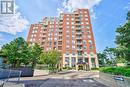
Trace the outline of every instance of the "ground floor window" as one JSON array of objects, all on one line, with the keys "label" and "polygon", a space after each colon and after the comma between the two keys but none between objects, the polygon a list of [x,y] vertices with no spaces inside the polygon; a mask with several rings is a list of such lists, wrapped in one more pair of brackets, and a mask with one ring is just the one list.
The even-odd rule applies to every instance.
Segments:
[{"label": "ground floor window", "polygon": [[71,60],[72,67],[76,67],[76,58],[74,57],[72,57]]},{"label": "ground floor window", "polygon": [[87,64],[88,62],[88,58],[85,57],[84,60]]},{"label": "ground floor window", "polygon": [[95,68],[96,66],[95,62],[95,58],[91,58],[92,68]]}]

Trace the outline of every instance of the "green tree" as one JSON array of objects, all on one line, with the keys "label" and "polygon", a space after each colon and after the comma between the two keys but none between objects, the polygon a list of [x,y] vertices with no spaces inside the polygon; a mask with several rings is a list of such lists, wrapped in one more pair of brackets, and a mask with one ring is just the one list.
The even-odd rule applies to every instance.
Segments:
[{"label": "green tree", "polygon": [[21,37],[17,38],[9,43],[3,46],[1,50],[1,53],[6,56],[7,59],[9,64],[11,64],[13,68],[14,66],[14,68],[17,67],[18,67],[22,64],[20,63],[25,63],[28,59],[29,57],[27,55],[29,51],[28,49],[28,45],[25,40]]},{"label": "green tree", "polygon": [[32,68],[34,68],[39,59],[42,52],[42,48],[40,48],[40,46],[36,43],[35,45],[30,48],[30,52],[31,54],[30,59],[31,57]]},{"label": "green tree", "polygon": [[107,58],[105,54],[106,53],[97,53],[97,55],[100,67],[101,66],[105,66],[106,64]]},{"label": "green tree", "polygon": [[61,58],[61,53],[59,51],[55,50],[50,50],[52,51],[44,52],[42,53],[40,57],[40,62],[41,60],[44,64],[48,65],[50,70],[54,70],[58,68],[57,67],[60,62]]},{"label": "green tree", "polygon": [[130,61],[130,10],[127,15],[127,19],[126,23],[122,26],[121,25],[118,29],[117,27],[116,33],[117,33],[116,37],[116,41],[115,41],[117,45],[118,50],[119,48],[118,52],[118,56],[119,56],[126,59],[129,63]]}]

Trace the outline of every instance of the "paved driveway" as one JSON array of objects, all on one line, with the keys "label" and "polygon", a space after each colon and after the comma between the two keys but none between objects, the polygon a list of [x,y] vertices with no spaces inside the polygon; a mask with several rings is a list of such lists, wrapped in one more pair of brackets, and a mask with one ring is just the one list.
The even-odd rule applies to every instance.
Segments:
[{"label": "paved driveway", "polygon": [[87,78],[81,79],[66,79],[62,78],[64,79],[49,79],[39,87],[108,87],[92,79]]},{"label": "paved driveway", "polygon": [[106,86],[98,82],[93,79],[94,78],[99,76],[99,73],[98,72],[94,72],[78,71],[63,71],[59,73],[54,75],[43,75],[32,77],[27,77],[21,78],[21,82],[19,83],[24,83],[25,85],[25,87],[109,87],[107,86]]}]

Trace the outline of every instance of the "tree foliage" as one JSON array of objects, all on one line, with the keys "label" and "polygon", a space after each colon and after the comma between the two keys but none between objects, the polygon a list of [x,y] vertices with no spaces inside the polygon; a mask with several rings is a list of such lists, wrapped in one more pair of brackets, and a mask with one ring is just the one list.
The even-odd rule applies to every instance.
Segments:
[{"label": "tree foliage", "polygon": [[117,27],[116,33],[117,33],[116,37],[116,41],[115,41],[117,45],[118,45],[116,49],[117,49],[118,56],[119,56],[126,59],[129,63],[130,61],[130,10],[127,15],[127,21],[124,25],[119,27],[118,29]]},{"label": "tree foliage", "polygon": [[30,56],[32,64],[32,68],[34,68],[39,59],[42,52],[42,48],[39,48],[41,47],[37,44],[36,43],[33,47],[32,46],[30,50],[31,52],[30,51],[31,55]]},{"label": "tree foliage", "polygon": [[61,57],[61,53],[59,51],[55,50],[50,50],[52,51],[44,52],[42,53],[40,57],[40,62],[41,60],[44,64],[48,65],[50,70],[52,70],[56,69],[58,64],[60,63]]},{"label": "tree foliage", "polygon": [[103,53],[97,53],[97,55],[100,67],[101,66],[105,66],[107,58],[105,54]]},{"label": "tree foliage", "polygon": [[34,66],[37,61],[39,56],[41,52],[40,46],[38,45],[37,44],[32,47],[29,47],[27,42],[21,37],[19,37],[15,39],[9,43],[4,45],[1,50],[1,54],[5,56],[6,56],[6,57],[8,64],[11,64],[13,68],[20,67],[21,63],[22,64],[26,65],[32,63],[32,66]]},{"label": "tree foliage", "polygon": [[1,51],[5,56],[6,54],[7,59],[9,64],[12,64],[12,67],[19,67],[21,63],[25,63],[27,61],[28,57],[26,54],[27,54],[29,50],[27,49],[28,47],[28,45],[25,40],[21,37],[18,37],[20,38],[16,38],[13,42],[12,40],[11,42],[7,44],[2,47]]}]

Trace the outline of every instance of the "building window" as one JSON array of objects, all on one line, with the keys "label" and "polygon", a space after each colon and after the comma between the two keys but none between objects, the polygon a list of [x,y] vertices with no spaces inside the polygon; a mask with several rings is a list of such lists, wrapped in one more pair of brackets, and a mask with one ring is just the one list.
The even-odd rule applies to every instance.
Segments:
[{"label": "building window", "polygon": [[67,30],[66,32],[68,35],[69,31],[69,30]]},{"label": "building window", "polygon": [[74,21],[74,18],[71,18],[72,21]]},{"label": "building window", "polygon": [[75,55],[75,51],[72,51],[72,55]]},{"label": "building window", "polygon": [[93,52],[89,52],[91,53],[89,54],[93,56],[95,54]]},{"label": "building window", "polygon": [[95,62],[95,58],[91,58],[92,68],[95,68],[96,67]]},{"label": "building window", "polygon": [[62,50],[62,46],[58,46],[58,50]]},{"label": "building window", "polygon": [[85,57],[87,54],[87,52],[84,52]]},{"label": "building window", "polygon": [[57,33],[53,34],[56,36],[57,36]]},{"label": "building window", "polygon": [[69,27],[70,26],[66,26],[67,30]]},{"label": "building window", "polygon": [[86,17],[88,17],[87,13],[85,16]]},{"label": "building window", "polygon": [[69,57],[65,57],[65,62],[69,63]]},{"label": "building window", "polygon": [[74,26],[71,26],[72,29],[74,29]]},{"label": "building window", "polygon": [[84,28],[84,26],[81,26],[81,28]]},{"label": "building window", "polygon": [[84,48],[85,51],[87,49],[85,45]]},{"label": "building window", "polygon": [[84,13],[87,13],[87,11],[84,11]]},{"label": "building window", "polygon": [[76,41],[72,40],[72,44],[75,44],[75,42]]},{"label": "building window", "polygon": [[66,22],[67,25],[69,25],[69,22]]},{"label": "building window", "polygon": [[88,41],[91,46],[92,44],[92,40],[90,40]]},{"label": "building window", "polygon": [[69,42],[66,42],[67,45],[69,45]]},{"label": "building window", "polygon": [[37,33],[38,31],[39,30],[36,29],[32,30],[32,33]]},{"label": "building window", "polygon": [[81,22],[81,24],[84,24],[84,22]]},{"label": "building window", "polygon": [[91,45],[88,47],[91,49],[93,49],[93,46]]},{"label": "building window", "polygon": [[88,38],[91,39],[91,37],[92,36],[88,35]]},{"label": "building window", "polygon": [[74,67],[76,66],[76,59],[77,58],[73,57],[71,59],[72,64],[71,62],[73,68]]},{"label": "building window", "polygon": [[54,38],[54,41],[58,40],[56,39],[58,38]]},{"label": "building window", "polygon": [[74,22],[71,22],[71,25],[74,25]]},{"label": "building window", "polygon": [[84,59],[80,58],[78,60],[79,63],[83,62],[83,60]]},{"label": "building window", "polygon": [[90,29],[90,27],[88,26],[85,27],[88,29]]},{"label": "building window", "polygon": [[66,55],[69,55],[69,53],[70,52],[66,51]]},{"label": "building window", "polygon": [[69,48],[71,46],[67,45],[66,48]]},{"label": "building window", "polygon": [[83,40],[83,44],[86,44],[86,40]]},{"label": "building window", "polygon": [[78,51],[78,55],[82,55],[82,51]]},{"label": "building window", "polygon": [[38,27],[33,27],[33,29],[38,29]]},{"label": "building window", "polygon": [[54,42],[54,46],[55,45],[58,43]]},{"label": "building window", "polygon": [[72,46],[72,49],[75,49],[75,46]]},{"label": "building window", "polygon": [[87,64],[88,62],[88,58],[84,58],[84,60]]},{"label": "building window", "polygon": [[61,45],[62,45],[62,41],[59,41],[58,44]]},{"label": "building window", "polygon": [[87,26],[89,23],[90,22],[86,22]]}]

